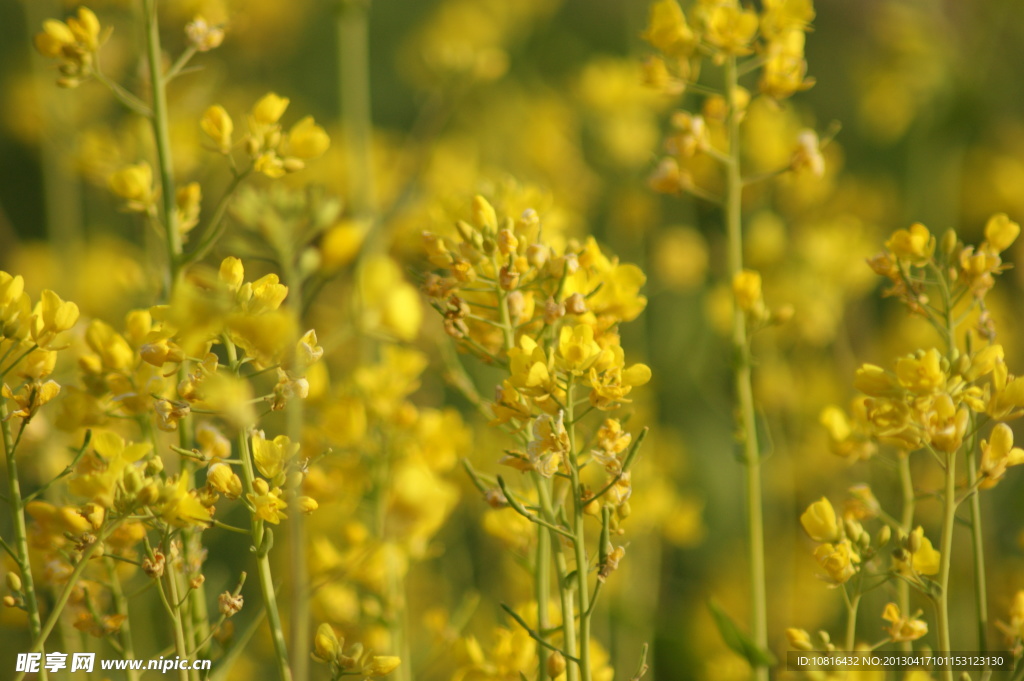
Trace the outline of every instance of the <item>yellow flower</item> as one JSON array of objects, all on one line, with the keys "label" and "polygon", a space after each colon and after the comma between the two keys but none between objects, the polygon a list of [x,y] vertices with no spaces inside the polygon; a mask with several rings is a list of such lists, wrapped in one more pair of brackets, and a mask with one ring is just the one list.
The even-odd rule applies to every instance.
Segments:
[{"label": "yellow flower", "polygon": [[276,93],[271,92],[263,96],[253,107],[251,114],[256,123],[265,126],[270,126],[276,124],[287,108],[290,102],[288,98],[279,97]]},{"label": "yellow flower", "polygon": [[201,129],[213,142],[217,150],[223,154],[229,153],[232,145],[233,121],[225,109],[219,105],[212,105],[205,112],[200,122]]},{"label": "yellow flower", "polygon": [[305,160],[315,159],[323,154],[328,148],[330,144],[330,138],[322,127],[316,125],[312,116],[306,116],[292,126],[287,137],[287,143],[284,149],[285,155]]},{"label": "yellow flower", "polygon": [[399,666],[401,661],[399,657],[393,656],[373,656],[370,666],[364,671],[374,677],[383,677],[395,670]]},{"label": "yellow flower", "polygon": [[601,353],[601,348],[594,339],[594,329],[587,325],[579,325],[574,327],[563,326],[560,332],[558,347],[558,363],[561,368],[575,375],[580,375],[589,369],[599,357]]},{"label": "yellow flower", "polygon": [[761,274],[753,270],[745,269],[736,273],[733,279],[732,286],[735,299],[739,308],[748,313],[757,313],[763,309],[762,288]]},{"label": "yellow flower", "polygon": [[111,175],[108,181],[108,186],[112,192],[126,201],[125,208],[130,211],[137,212],[146,212],[153,203],[154,197],[152,169],[148,163],[142,161],[141,163],[124,167]]},{"label": "yellow flower", "polygon": [[925,352],[920,352],[899,359],[896,366],[896,374],[900,385],[918,394],[927,394],[936,392],[946,385],[946,374],[941,365],[942,356],[937,349],[933,348]]},{"label": "yellow flower", "polygon": [[991,249],[998,253],[1007,249],[1016,240],[1020,233],[1020,225],[1012,221],[1005,213],[1000,213],[992,216],[988,221],[985,227],[985,232],[986,242]]},{"label": "yellow flower", "polygon": [[351,262],[359,252],[368,231],[364,224],[351,220],[345,220],[333,226],[325,232],[320,244],[321,266],[328,271],[333,271]]},{"label": "yellow flower", "polygon": [[299,443],[292,443],[289,437],[285,435],[279,435],[271,441],[266,440],[262,431],[256,431],[251,438],[252,452],[256,466],[260,473],[270,480],[277,478],[283,471],[288,462],[297,455],[300,447]]},{"label": "yellow flower", "polygon": [[894,560],[896,567],[902,574],[909,574],[913,571],[923,575],[933,575],[938,574],[940,567],[941,555],[939,551],[934,548],[931,542],[924,534],[923,528],[919,526],[911,532],[910,544],[917,545],[917,550],[912,553],[909,561]]},{"label": "yellow flower", "polygon": [[109,325],[95,318],[90,324],[86,334],[86,340],[89,346],[99,357],[106,369],[117,371],[125,371],[135,364],[135,354],[128,342]]},{"label": "yellow flower", "polygon": [[854,387],[865,394],[874,397],[884,397],[899,394],[901,389],[895,376],[878,366],[870,364],[865,364],[856,370],[854,381]]},{"label": "yellow flower", "polygon": [[915,223],[907,230],[897,230],[885,244],[886,248],[898,258],[908,261],[915,265],[922,265],[932,258],[936,245],[936,241],[926,226],[920,223]]},{"label": "yellow flower", "polygon": [[813,646],[810,640],[810,636],[806,630],[795,628],[787,628],[785,634],[790,646],[798,650],[804,650],[806,651],[813,650]]},{"label": "yellow flower", "polygon": [[282,497],[282,493],[279,487],[271,489],[265,480],[258,478],[253,483],[254,493],[247,494],[247,498],[255,509],[254,513],[256,518],[274,524],[279,524],[282,519],[287,517],[283,511],[288,505]]},{"label": "yellow flower", "polygon": [[999,423],[993,429],[988,441],[983,440],[981,444],[982,455],[979,474],[982,479],[981,488],[992,488],[1004,477],[1007,467],[1024,464],[1024,450],[1013,446],[1014,438],[1012,430],[1004,423]]},{"label": "yellow flower", "polygon": [[77,42],[85,49],[89,51],[95,51],[99,46],[100,24],[97,17],[92,11],[85,7],[79,7],[76,17],[71,17],[67,19],[67,25]]},{"label": "yellow flower", "polygon": [[920,619],[903,616],[897,604],[890,602],[885,607],[882,618],[892,624],[884,629],[889,633],[890,640],[895,642],[912,641],[919,639],[926,635],[928,631],[927,623]]},{"label": "yellow flower", "polygon": [[556,417],[546,414],[542,414],[535,419],[532,428],[533,438],[528,445],[527,452],[533,468],[544,477],[552,477],[562,464],[563,458],[570,453],[569,437],[563,422],[563,415],[560,411]]},{"label": "yellow flower", "polygon": [[688,25],[684,14],[676,0],[659,0],[650,5],[648,25],[641,37],[656,49],[671,57],[688,55],[692,52],[697,43],[693,30]]},{"label": "yellow flower", "polygon": [[728,54],[739,55],[749,54],[751,50],[749,46],[758,28],[758,17],[754,12],[743,10],[738,5],[722,4],[717,4],[707,9],[706,22],[706,37],[709,43],[718,47]]},{"label": "yellow flower", "polygon": [[167,522],[179,527],[186,527],[190,526],[205,527],[210,523],[211,519],[210,509],[204,506],[196,495],[196,491],[187,489],[190,476],[180,475],[177,479],[169,481],[160,492],[158,506],[160,516]]},{"label": "yellow flower", "polygon": [[49,347],[55,340],[59,334],[73,327],[79,316],[79,308],[75,303],[68,301],[63,301],[57,294],[50,290],[44,290],[32,313],[31,324],[31,336],[36,345],[45,349],[58,349]]},{"label": "yellow flower", "polygon": [[314,644],[315,656],[319,659],[326,662],[333,662],[342,651],[343,644],[338,638],[332,626],[326,622],[319,625],[314,638]]},{"label": "yellow flower", "polygon": [[833,542],[839,539],[840,531],[834,508],[826,497],[822,497],[821,499],[811,504],[800,518],[801,525],[810,538],[818,542]]},{"label": "yellow flower", "polygon": [[207,484],[212,488],[229,498],[234,499],[240,497],[242,492],[242,484],[238,475],[234,473],[229,465],[220,462],[216,462],[210,465],[207,474]]},{"label": "yellow flower", "polygon": [[819,545],[814,554],[819,563],[826,573],[827,578],[835,584],[842,584],[849,580],[857,571],[856,565],[860,563],[860,557],[854,550],[849,540],[845,539],[835,544],[827,543]]},{"label": "yellow flower", "polygon": [[55,58],[61,55],[66,48],[75,44],[76,38],[69,27],[63,22],[52,19],[48,19],[43,22],[43,31],[35,35],[34,43],[37,49],[44,57]]},{"label": "yellow flower", "polygon": [[56,397],[60,392],[62,386],[51,380],[44,383],[26,383],[15,394],[5,382],[2,387],[2,397],[15,401],[19,408],[11,414],[14,416],[26,419],[34,415],[38,409]]}]

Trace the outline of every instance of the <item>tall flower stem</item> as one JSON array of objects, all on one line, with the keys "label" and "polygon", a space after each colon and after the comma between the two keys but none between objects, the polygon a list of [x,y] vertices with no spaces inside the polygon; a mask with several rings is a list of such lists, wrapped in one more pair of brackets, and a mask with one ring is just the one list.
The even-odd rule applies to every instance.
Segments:
[{"label": "tall flower stem", "polygon": [[[279,677],[281,681],[292,681],[292,674],[288,659],[288,653],[274,586],[269,557],[272,533],[265,525],[265,521],[256,517],[255,513],[250,512],[252,542],[257,560],[257,570],[262,595],[270,626]],[[255,476],[253,459],[246,433],[240,429],[237,444],[243,475],[243,487],[246,495],[253,495]],[[237,350],[231,341],[225,341],[230,366],[238,370]]]},{"label": "tall flower stem", "polygon": [[[137,659],[135,654],[128,607],[128,600],[124,593],[119,575],[117,573],[115,561],[110,556],[104,557],[105,565],[110,582],[111,591],[116,614],[123,617],[118,633],[125,659],[132,660]],[[138,670],[130,668],[126,671],[128,681],[138,681],[140,675]]]},{"label": "tall flower stem", "polygon": [[[940,566],[938,578],[939,593],[935,600],[937,615],[938,653],[947,655],[950,650],[949,593],[949,580],[952,552],[952,539],[956,508],[955,487],[956,452],[946,455],[942,530],[940,553]],[[945,681],[952,681],[954,677],[951,666],[946,666],[942,672]]]},{"label": "tall flower stem", "polygon": [[[537,525],[537,541],[535,557],[534,577],[535,597],[537,608],[537,630],[543,637],[545,632],[550,626],[548,614],[550,586],[551,539],[549,530],[539,525]],[[546,660],[543,651],[538,650],[538,681],[544,681],[548,678]],[[538,499],[547,494],[546,481],[534,471],[532,475],[538,494]]]},{"label": "tall flower stem", "polygon": [[[16,458],[16,441],[13,435],[6,400],[0,398],[0,421],[7,468],[8,484],[8,502],[14,526],[16,560],[20,574],[24,599],[24,606],[28,616],[30,632],[34,641],[40,641],[40,653],[42,649],[42,625],[35,586],[32,573],[25,518],[25,506],[21,491]],[[40,666],[39,677],[42,681],[46,681],[47,675],[46,669]]]},{"label": "tall flower stem", "polygon": [[[309,677],[309,656],[303,653],[311,646],[310,623],[310,595],[306,545],[307,531],[305,514],[298,512],[297,501],[302,492],[301,479],[297,479],[292,489],[288,490],[293,510],[288,516],[288,526],[290,538],[289,565],[291,577],[289,600],[291,617],[290,638],[291,649],[294,653],[292,660],[292,673],[295,681],[306,681]],[[302,334],[302,279],[294,265],[294,253],[281,253],[283,273],[289,288],[288,305],[295,321],[295,327],[298,334]],[[304,417],[304,407],[301,399],[289,400],[285,414],[287,435],[292,442],[298,443],[302,442],[302,429]],[[294,355],[297,365],[299,351],[295,342]]]},{"label": "tall flower stem", "polygon": [[[368,33],[370,0],[338,0],[337,24],[338,62],[340,75],[341,121],[344,127],[346,168],[348,187],[348,198],[353,216],[359,219],[370,220],[373,216],[376,200],[373,173],[372,142],[372,118],[369,67],[369,42]],[[368,237],[367,250],[372,251],[382,246],[375,229]]]},{"label": "tall flower stem", "polygon": [[[577,656],[577,635],[573,593],[567,582],[569,572],[561,538],[552,530],[548,530],[550,544],[554,553],[556,572],[562,616],[563,649],[571,656]],[[555,524],[557,520],[552,500],[550,486],[543,480],[538,489],[540,496],[539,502],[544,519],[551,524]],[[580,681],[580,668],[574,663],[569,662],[566,667],[567,681]]]},{"label": "tall flower stem", "polygon": [[579,665],[581,681],[591,681],[590,652],[589,648],[591,621],[590,596],[588,584],[589,565],[586,552],[584,523],[585,519],[583,493],[576,457],[577,453],[575,431],[574,405],[575,397],[574,377],[570,376],[567,384],[565,418],[570,425],[568,429],[569,445],[569,469],[572,488],[571,493],[573,505],[573,523],[572,527],[574,538],[572,542],[575,554],[580,627],[579,636]]},{"label": "tall flower stem", "polygon": [[[738,305],[734,308],[732,337],[735,367],[735,389],[738,406],[746,480],[748,547],[750,552],[749,571],[751,611],[751,635],[755,644],[763,650],[767,650],[767,604],[765,571],[761,468],[752,385],[752,371],[745,314]],[[740,119],[736,95],[738,84],[736,56],[728,56],[725,65],[725,89],[729,108],[727,117],[728,151],[724,161],[726,190],[724,206],[728,248],[728,271],[730,280],[743,270],[742,199],[742,189],[740,137]],[[768,681],[768,670],[765,666],[753,669],[753,677],[759,681]]]},{"label": "tall flower stem", "polygon": [[165,232],[170,278],[168,290],[173,290],[178,276],[182,249],[181,236],[176,226],[175,186],[165,83],[161,65],[161,50],[156,0],[142,0],[150,83],[152,112],[151,123],[156,147],[161,194],[160,215]]},{"label": "tall flower stem", "polygon": [[[903,532],[908,535],[912,529],[916,503],[916,497],[914,489],[909,454],[903,454],[898,457],[902,500],[900,526]],[[902,613],[910,613],[910,584],[904,580],[897,580],[897,601]],[[901,641],[900,648],[905,652],[911,652],[913,645],[911,641]]]}]

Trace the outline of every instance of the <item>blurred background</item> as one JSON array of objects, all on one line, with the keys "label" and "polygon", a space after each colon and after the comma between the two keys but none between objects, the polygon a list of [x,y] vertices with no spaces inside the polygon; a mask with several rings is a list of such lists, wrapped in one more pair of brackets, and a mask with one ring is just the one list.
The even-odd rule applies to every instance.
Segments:
[{"label": "blurred background", "polygon": [[[177,177],[217,188],[231,179],[217,157],[201,148],[198,120],[209,103],[221,103],[237,120],[268,89],[292,99],[291,110],[311,114],[332,134],[328,156],[285,181],[292,189],[314,184],[342,201],[342,219],[372,219],[386,249],[405,269],[420,259],[420,231],[450,224],[480,192],[505,210],[535,207],[553,232],[570,238],[593,234],[613,252],[647,271],[648,310],[622,332],[627,353],[652,365],[654,381],[638,398],[634,420],[655,425],[634,475],[627,560],[611,581],[596,632],[619,679],[633,675],[642,641],[652,642],[653,677],[661,681],[747,678],[746,664],[722,644],[705,606],[712,597],[741,623],[748,617],[742,470],[735,458],[728,337],[730,292],[724,281],[724,237],[718,208],[688,197],[663,197],[647,187],[670,112],[682,104],[648,89],[641,80],[647,3],[629,0],[374,0],[363,5],[315,0],[181,0],[160,3],[165,50],[175,56],[185,45],[183,26],[197,14],[227,27],[224,46],[193,59],[198,71],[185,74],[171,88],[172,131]],[[820,1],[805,52],[815,87],[781,104],[755,97],[744,129],[748,168],[771,169],[789,160],[793,130],[842,128],[827,149],[824,177],[787,177],[745,193],[747,263],[763,273],[768,304],[794,306],[792,322],[758,335],[755,380],[764,437],[771,646],[784,656],[786,626],[841,633],[842,601],[822,580],[797,518],[809,503],[827,494],[838,506],[854,483],[870,483],[883,506],[900,498],[885,461],[851,462],[832,454],[818,416],[828,404],[848,405],[855,367],[939,343],[928,326],[880,296],[881,283],[865,264],[892,231],[920,220],[937,234],[954,227],[969,244],[980,240],[987,216],[1000,211],[1024,220],[1024,4],[1008,0],[969,3],[927,0]],[[0,267],[78,302],[85,315],[114,318],[152,298],[152,236],[131,214],[121,213],[105,184],[114,169],[153,156],[149,129],[93,81],[69,91],[56,88],[53,67],[32,49],[32,38],[46,17],[63,17],[77,6],[48,0],[2,0],[0,15]],[[420,678],[518,679],[518,674],[472,669],[467,652],[436,660],[436,643],[475,636],[490,654],[498,655],[492,629],[503,619],[497,604],[529,598],[520,536],[490,510],[457,468],[446,475],[461,499],[434,529],[409,578],[409,630]],[[1015,472],[984,498],[992,620],[1001,618],[1024,581],[1023,481]],[[135,92],[146,88],[136,3],[98,0],[90,6],[113,32],[102,52],[104,72]],[[1007,272],[988,299],[1011,369],[1022,366],[1021,267]],[[472,411],[447,389],[439,371],[427,367],[411,400],[420,405],[456,404],[471,423]],[[356,626],[366,610],[347,606],[365,586],[342,586],[318,607],[341,626]],[[476,467],[494,472],[503,444],[480,423],[464,448]],[[883,639],[881,610],[890,596],[882,588],[862,605],[861,639]],[[327,284],[312,313],[329,317],[353,282],[344,278]],[[359,55],[366,56],[373,131],[366,135],[360,119]],[[227,539],[210,552],[229,574],[244,553]],[[428,314],[415,342],[434,354],[441,324]],[[928,534],[937,536],[939,503],[923,500],[918,515]],[[969,594],[970,556],[954,556],[954,583]],[[935,467],[920,466],[919,489],[938,489]],[[954,603],[954,621],[969,619],[974,607],[969,598]],[[355,171],[350,159],[365,152],[373,172]],[[960,649],[974,648],[971,625],[963,626]],[[256,655],[240,678],[261,678]],[[487,396],[493,374],[476,375]],[[337,375],[347,370],[345,357],[333,357]],[[1021,261],[1019,241],[1004,259]],[[352,502],[352,518],[366,512]]]}]

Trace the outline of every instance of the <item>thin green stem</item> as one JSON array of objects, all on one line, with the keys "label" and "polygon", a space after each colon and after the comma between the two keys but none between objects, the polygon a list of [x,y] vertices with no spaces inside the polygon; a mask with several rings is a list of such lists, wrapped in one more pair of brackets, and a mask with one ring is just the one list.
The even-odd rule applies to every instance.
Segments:
[{"label": "thin green stem", "polygon": [[[590,681],[592,677],[590,662],[590,645],[591,615],[589,605],[590,594],[588,584],[589,565],[586,552],[584,524],[585,520],[583,490],[580,480],[577,456],[575,425],[569,425],[568,431],[569,443],[569,469],[572,487],[570,491],[573,504],[573,544],[576,562],[576,574],[580,619],[579,652],[580,681]],[[570,375],[567,386],[566,397],[565,419],[572,424],[574,420],[575,385],[574,376]]]},{"label": "thin green stem", "polygon": [[861,598],[861,594],[857,593],[851,599],[846,593],[844,585],[844,597],[846,601],[847,610],[847,614],[845,638],[845,651],[851,651],[855,650],[857,621],[858,611]]},{"label": "thin green stem", "polygon": [[[369,0],[339,0],[337,17],[338,63],[340,76],[341,120],[345,133],[347,178],[349,185],[348,198],[353,216],[368,221],[374,217],[376,200],[373,171],[371,94],[370,88],[369,39]],[[365,251],[372,252],[383,246],[375,229],[369,236]]]},{"label": "thin green stem", "polygon": [[[912,525],[915,512],[916,500],[913,484],[909,454],[903,454],[898,457],[899,465],[899,473],[902,497],[901,517],[899,526],[905,534],[909,535],[912,529]],[[910,613],[910,586],[907,582],[900,580],[897,584],[897,601],[902,613]],[[911,641],[901,641],[900,648],[905,652],[911,652],[913,645]]]},{"label": "thin green stem", "polygon": [[[251,513],[251,522],[253,545],[257,559],[257,567],[261,591],[263,597],[270,626],[279,676],[282,681],[293,681],[288,659],[288,654],[274,587],[268,552],[269,547],[264,545],[268,535],[263,521]],[[254,494],[254,466],[248,440],[244,432],[239,432],[238,437],[239,456],[242,460],[243,485],[247,495]],[[228,343],[229,355],[235,354],[233,345]],[[237,359],[232,359],[232,364],[237,364]]]},{"label": "thin green stem", "polygon": [[[123,617],[118,633],[124,658],[130,660],[137,659],[134,650],[127,598],[125,596],[115,562],[110,556],[105,556],[105,561],[114,608],[116,613]],[[138,681],[140,675],[138,670],[129,667],[127,674],[128,681]]]},{"label": "thin green stem", "polygon": [[[567,562],[561,539],[552,532],[550,541],[554,554],[557,580],[562,616],[563,647],[567,654],[567,658],[577,656],[577,637],[573,594],[567,582],[568,574]],[[549,486],[545,484],[538,488],[541,511],[548,523],[554,524],[558,521],[556,516]],[[579,667],[575,664],[568,664],[566,669],[567,681],[579,681],[580,677]]]},{"label": "thin green stem", "polygon": [[169,291],[174,289],[178,275],[182,250],[182,240],[176,224],[175,185],[165,84],[161,68],[162,57],[156,4],[157,0],[141,0],[146,30],[146,42],[152,102],[152,128],[157,152],[158,168],[161,190],[160,216],[164,226],[170,275],[168,286]]},{"label": "thin green stem", "polygon": [[[182,603],[179,597],[178,578],[178,572],[173,566],[174,561],[167,561],[165,574],[167,585],[167,594],[171,609],[174,628],[175,646],[175,653],[183,659],[187,658],[188,652],[188,647],[184,625],[186,617],[182,610]],[[180,669],[178,675],[181,681],[189,681],[190,677],[189,670]]]},{"label": "thin green stem", "polygon": [[[551,535],[546,529],[538,525],[537,530],[537,542],[535,554],[534,573],[535,598],[537,606],[537,629],[542,638],[549,627],[549,612],[551,544]],[[545,681],[548,677],[545,655],[538,655],[538,681]],[[537,473],[533,471],[532,476],[538,495],[538,500],[542,495],[540,488],[549,484]]]},{"label": "thin green stem", "polygon": [[[946,456],[945,483],[945,492],[943,502],[943,517],[940,553],[940,566],[938,580],[940,592],[935,600],[937,612],[938,654],[947,654],[951,649],[949,613],[949,578],[951,565],[953,532],[956,511],[955,484],[956,452],[952,452]],[[948,666],[943,670],[943,678],[947,681],[952,681],[953,677],[952,667]]]},{"label": "thin green stem", "polygon": [[[16,458],[16,442],[13,436],[6,399],[0,399],[0,422],[7,466],[8,486],[8,501],[14,526],[16,559],[22,583],[25,609],[29,620],[29,627],[33,640],[42,640],[42,623],[32,571],[27,535],[24,503],[22,498]],[[47,675],[45,668],[40,668],[40,680],[46,681]]]},{"label": "thin green stem", "polygon": [[[735,388],[740,416],[740,434],[744,448],[743,459],[746,475],[748,547],[750,552],[749,572],[751,609],[751,633],[754,643],[763,650],[767,650],[767,601],[765,568],[761,468],[752,385],[752,372],[745,314],[736,304],[733,315],[733,350],[735,354]],[[735,98],[738,82],[736,56],[728,56],[725,65],[725,89],[729,107],[727,122],[729,163],[725,164],[726,178],[725,217],[728,245],[728,269],[730,281],[743,270],[742,191],[739,108]],[[767,667],[754,667],[752,677],[758,681],[768,681]]]}]

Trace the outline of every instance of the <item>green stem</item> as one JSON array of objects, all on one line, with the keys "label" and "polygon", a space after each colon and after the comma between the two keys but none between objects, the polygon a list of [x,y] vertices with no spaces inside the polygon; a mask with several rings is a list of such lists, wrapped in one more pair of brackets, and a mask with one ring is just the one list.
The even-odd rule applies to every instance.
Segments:
[{"label": "green stem", "polygon": [[[124,617],[118,633],[125,659],[132,660],[137,659],[134,650],[127,598],[125,597],[115,561],[106,555],[105,560],[115,612]],[[138,670],[129,667],[127,674],[128,681],[138,681],[140,675]]]},{"label": "green stem", "polygon": [[855,650],[856,640],[857,616],[861,597],[860,593],[856,594],[852,599],[847,596],[844,585],[844,597],[846,601],[847,613],[845,647],[846,652]]},{"label": "green stem", "polygon": [[[956,502],[955,495],[955,477],[956,453],[952,452],[946,456],[945,489],[943,504],[943,519],[940,551],[939,594],[936,599],[938,644],[937,654],[947,654],[951,649],[950,640],[949,606],[949,578],[951,565],[953,532],[955,521]],[[953,681],[952,667],[948,666],[943,671],[943,678],[947,681]]]},{"label": "green stem", "polygon": [[169,120],[166,97],[165,82],[161,69],[161,49],[156,4],[157,0],[141,0],[146,30],[146,42],[152,102],[152,114],[151,119],[158,160],[158,170],[161,187],[161,216],[166,235],[169,266],[171,278],[168,284],[168,290],[174,289],[178,275],[182,250],[181,234],[177,230],[175,200],[175,185],[169,129]]},{"label": "green stem", "polygon": [[[289,491],[292,508],[288,518],[290,541],[289,557],[291,577],[290,587],[291,617],[290,641],[292,650],[296,652],[292,659],[292,670],[295,681],[306,681],[309,677],[309,656],[303,653],[311,647],[310,622],[310,594],[306,547],[307,532],[305,515],[298,511],[298,499],[302,492],[302,480],[300,476],[293,476],[294,484]],[[291,253],[282,253],[281,258],[285,282],[289,285],[288,305],[294,317],[296,331],[302,334],[302,280],[293,264],[295,256]],[[304,414],[304,406],[301,399],[291,399],[287,406],[285,415],[287,436],[294,443],[301,443]],[[297,337],[292,344],[296,348],[293,357],[298,363]]]},{"label": "green stem", "polygon": [[[585,539],[583,487],[580,481],[576,444],[575,425],[570,424],[568,431],[569,443],[569,468],[572,488],[571,492],[573,504],[573,531],[575,536],[573,541],[576,563],[576,574],[580,619],[579,650],[579,664],[581,681],[591,681],[590,646],[591,614],[589,604],[590,596],[588,584],[589,564],[587,559]],[[571,424],[574,420],[575,385],[574,376],[570,375],[566,392],[565,419]]]},{"label": "green stem", "polygon": [[[167,583],[168,595],[174,627],[175,647],[175,653],[183,659],[187,658],[188,652],[184,622],[186,618],[182,610],[182,602],[179,596],[178,579],[178,572],[173,566],[174,560],[167,560],[165,574]],[[178,675],[181,681],[189,681],[190,677],[189,670],[180,669]]]},{"label": "green stem", "polygon": [[[761,468],[752,385],[752,372],[745,314],[736,304],[733,316],[733,350],[735,354],[735,387],[740,415],[740,431],[744,447],[743,461],[746,470],[747,524],[750,555],[749,572],[751,608],[751,633],[754,643],[763,650],[768,650],[767,629],[767,604],[764,547]],[[730,55],[725,62],[725,86],[729,107],[727,122],[729,146],[728,161],[725,165],[726,194],[725,199],[725,216],[728,245],[728,269],[730,281],[743,269],[742,194],[739,114],[735,95],[738,82],[736,58]],[[768,668],[755,667],[752,677],[758,681],[768,681]]]},{"label": "green stem", "polygon": [[[978,650],[984,653],[987,649],[988,610],[982,520],[980,501],[980,495],[977,490],[970,494],[971,535],[974,571],[974,580],[978,634]],[[977,483],[976,449],[972,446],[967,450],[966,463],[968,474],[968,488],[973,489]]]},{"label": "green stem", "polygon": [[[81,576],[95,552],[102,546],[103,542],[120,524],[123,519],[118,519],[109,525],[97,536],[96,540],[83,551],[78,563],[74,567],[38,635],[35,638],[29,653],[42,652],[46,640],[52,632]],[[21,672],[13,681],[23,681],[26,672]]]},{"label": "green stem", "polygon": [[[265,534],[264,521],[251,514],[250,518],[251,522],[253,545],[257,558],[257,568],[261,590],[271,631],[280,681],[292,681],[292,676],[288,661],[288,654],[274,587],[268,552],[264,546]],[[239,456],[242,461],[243,483],[246,494],[254,494],[254,467],[246,433],[240,431],[238,435]],[[229,357],[235,354],[233,345],[229,343],[228,348]],[[232,364],[237,366],[237,358],[231,358]],[[293,514],[296,509],[289,509]]]},{"label": "green stem", "polygon": [[[901,454],[898,458],[902,500],[900,527],[907,536],[911,531],[915,511],[916,499],[913,484],[909,454]],[[906,581],[900,580],[897,584],[897,601],[902,613],[910,613],[910,586]],[[911,641],[902,641],[899,646],[903,652],[912,652],[913,645]]]},{"label": "green stem", "polygon": [[[554,552],[556,573],[562,616],[563,647],[566,653],[573,658],[577,655],[577,637],[573,594],[567,583],[568,573],[567,562],[561,540],[554,531],[550,529],[549,534],[550,544]],[[553,524],[558,523],[551,496],[551,490],[547,484],[543,484],[538,487],[540,508],[547,522]],[[579,667],[575,663],[571,663],[566,666],[567,681],[579,681],[580,677]]]},{"label": "green stem", "polygon": [[[550,588],[551,537],[549,531],[537,524],[537,543],[535,555],[534,575],[535,598],[537,606],[537,631],[543,638],[550,625],[548,615]],[[538,681],[544,681],[548,678],[546,662],[546,656],[542,654],[538,656]],[[541,487],[546,487],[547,483],[538,473],[533,472],[532,477],[538,493],[538,500],[542,497]]]},{"label": "green stem", "polygon": [[[349,187],[348,198],[353,216],[359,219],[371,219],[375,211],[375,190],[373,174],[372,129],[368,25],[370,0],[339,0],[337,20],[338,58],[340,77],[341,115],[346,141],[346,168]],[[366,252],[380,248],[379,237],[374,229]]]},{"label": "green stem", "polygon": [[[8,502],[14,524],[16,557],[22,583],[25,609],[29,620],[29,627],[33,640],[42,641],[42,625],[36,590],[32,573],[26,526],[24,502],[22,498],[16,458],[16,442],[13,436],[6,399],[0,399],[0,420],[7,466],[8,484]],[[41,681],[46,681],[47,671],[41,667],[39,673]]]}]

